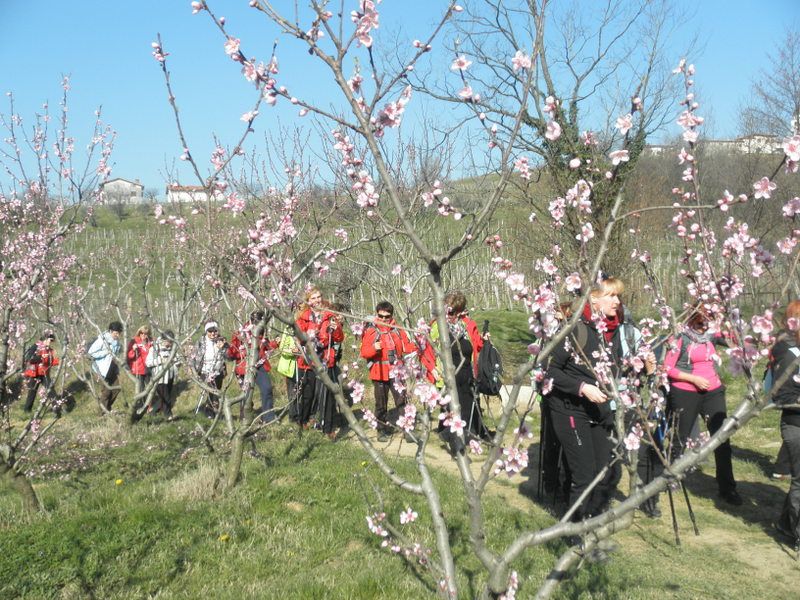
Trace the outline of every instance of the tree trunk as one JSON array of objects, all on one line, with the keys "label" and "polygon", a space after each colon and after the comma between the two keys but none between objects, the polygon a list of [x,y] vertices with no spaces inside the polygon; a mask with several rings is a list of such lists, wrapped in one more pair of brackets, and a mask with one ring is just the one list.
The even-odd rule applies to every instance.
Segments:
[{"label": "tree trunk", "polygon": [[31,483],[24,474],[18,472],[13,468],[4,462],[0,464],[0,478],[11,488],[18,492],[21,497],[23,502],[23,506],[28,513],[34,513],[42,510],[42,507]]},{"label": "tree trunk", "polygon": [[233,489],[240,475],[244,449],[246,428],[241,422],[233,439],[233,443],[231,453],[227,463],[225,485],[224,489],[226,492]]}]

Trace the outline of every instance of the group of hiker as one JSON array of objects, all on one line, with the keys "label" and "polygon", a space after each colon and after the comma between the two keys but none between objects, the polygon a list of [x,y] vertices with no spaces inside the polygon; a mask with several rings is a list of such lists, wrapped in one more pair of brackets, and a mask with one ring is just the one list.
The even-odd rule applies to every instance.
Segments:
[{"label": "group of hiker", "polygon": [[[697,430],[697,416],[703,417],[710,435],[714,435],[727,419],[725,389],[718,372],[721,361],[715,346],[734,343],[730,333],[710,331],[712,316],[701,302],[692,306],[679,332],[661,341],[660,361],[652,348],[642,345],[642,337],[620,300],[625,285],[614,277],[602,280],[591,288],[589,300],[570,335],[566,336],[550,357],[544,379],[552,385],[542,397],[542,478],[545,490],[555,493],[562,489],[568,505],[576,503],[571,518],[576,521],[595,516],[607,510],[621,476],[621,465],[615,458],[619,447],[640,447],[637,471],[641,485],[645,485],[663,472],[664,464],[701,442]],[[763,386],[778,407],[782,407],[781,432],[791,474],[791,483],[776,530],[800,549],[800,410],[796,407],[800,399],[800,299],[785,307],[784,328],[771,349]],[[646,394],[640,406],[646,414],[626,411],[624,441],[616,438],[614,395],[608,392],[613,381],[617,386],[617,397],[629,406],[635,399],[631,387],[643,388],[651,376],[660,384],[656,393],[665,395],[665,403],[650,402]],[[722,501],[735,506],[743,505],[733,472],[731,442],[725,441],[714,450],[718,495]],[[654,519],[661,516],[657,495],[642,505],[643,512]],[[628,445],[629,437],[638,437],[638,443]],[[771,389],[767,381],[781,384]]]},{"label": "group of hiker", "polygon": [[[646,418],[628,417],[625,431],[637,433],[643,441],[638,468],[641,484],[646,484],[663,471],[665,437],[671,428],[671,459],[693,445],[698,415],[703,418],[712,436],[727,418],[724,386],[718,374],[719,357],[715,345],[730,343],[725,334],[708,332],[712,317],[700,303],[692,307],[679,334],[662,341],[666,349],[659,361],[653,351],[639,352],[643,338],[620,301],[624,284],[613,276],[594,284],[574,329],[549,356],[542,393],[542,480],[546,490],[562,489],[569,505],[578,501],[571,518],[577,521],[606,511],[621,476],[620,463],[613,458],[621,442],[616,437],[614,396],[629,400],[648,377],[661,376],[666,399],[663,409],[650,407]],[[265,312],[257,309],[227,342],[215,321],[207,321],[189,362],[203,390],[196,411],[216,418],[229,361],[241,387],[247,383],[250,350],[255,346],[255,371],[251,380],[261,398],[256,414],[265,424],[275,420],[270,355],[277,351],[279,373],[286,378],[289,419],[304,429],[318,428],[329,438],[336,439],[336,403],[320,375],[338,383],[344,338],[342,307],[325,301],[317,288],[310,288],[294,319],[303,340],[290,328],[277,340],[265,335]],[[412,427],[398,427],[400,419],[388,416],[390,395],[400,415],[406,406],[405,370],[412,367],[436,387],[444,387],[442,364],[432,345],[442,337],[435,319],[426,340],[417,340],[395,321],[393,304],[382,300],[361,333],[360,355],[366,362],[375,397],[374,425],[380,442],[402,429],[409,437]],[[465,451],[464,440],[496,441],[484,423],[476,391],[478,357],[488,337],[468,315],[465,294],[451,291],[445,298],[446,318],[456,389],[461,415],[442,414],[437,430],[453,453]],[[136,414],[161,413],[171,420],[178,361],[175,334],[166,330],[154,341],[149,327],[142,326],[128,344],[124,363],[135,379],[139,398],[154,374],[158,379],[148,407],[139,399]],[[769,379],[781,384],[770,391],[777,405],[797,405],[800,394],[800,299],[789,304],[785,312],[785,330],[778,337],[769,357]],[[788,406],[782,409],[781,431],[792,479],[777,529],[797,543],[800,538],[800,409]],[[109,412],[119,390],[122,324],[115,321],[86,349],[100,386],[99,402]],[[49,371],[59,363],[52,346],[55,336],[48,331],[26,351],[24,376],[27,380],[26,412],[32,409],[37,393],[50,391]],[[731,444],[725,441],[714,450],[719,498],[732,505],[742,505],[733,472]],[[660,517],[657,496],[641,507],[650,517]],[[459,427],[447,427],[458,418],[465,436],[453,435]],[[309,346],[324,369],[315,369]],[[617,394],[608,393],[612,381],[618,385]],[[569,308],[565,306],[561,316],[566,323]]]}]

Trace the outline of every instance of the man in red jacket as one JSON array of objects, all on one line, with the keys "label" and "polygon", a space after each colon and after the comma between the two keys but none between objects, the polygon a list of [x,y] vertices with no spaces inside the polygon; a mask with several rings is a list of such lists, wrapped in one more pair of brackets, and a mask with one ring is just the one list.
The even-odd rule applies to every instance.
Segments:
[{"label": "man in red jacket", "polygon": [[26,378],[28,391],[24,408],[24,412],[31,412],[39,387],[43,384],[48,395],[52,395],[51,384],[49,373],[51,368],[58,365],[59,361],[52,346],[55,336],[52,332],[46,332],[41,338],[26,351],[25,356],[26,367],[23,374]]},{"label": "man in red jacket", "polygon": [[375,413],[378,423],[378,441],[386,441],[393,430],[388,421],[388,397],[390,392],[399,410],[406,403],[405,392],[401,392],[394,386],[393,369],[395,365],[402,365],[403,360],[417,353],[417,348],[410,340],[406,332],[398,327],[393,318],[394,306],[385,300],[376,304],[376,321],[367,325],[364,330],[361,347],[361,356],[366,359],[369,369],[369,376],[373,383],[376,407]]}]

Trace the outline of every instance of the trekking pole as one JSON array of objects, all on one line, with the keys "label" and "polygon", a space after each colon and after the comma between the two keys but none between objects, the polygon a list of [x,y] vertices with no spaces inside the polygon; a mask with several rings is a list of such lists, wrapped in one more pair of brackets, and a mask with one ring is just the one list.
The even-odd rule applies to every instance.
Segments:
[{"label": "trekking pole", "polygon": [[564,453],[563,446],[560,446],[558,459],[556,467],[556,475],[555,480],[556,484],[554,485],[552,501],[552,506],[556,505],[558,491],[560,480],[561,467],[563,463],[564,457]]},{"label": "trekking pole", "polygon": [[677,546],[681,546],[677,521],[675,509],[673,496],[671,487],[667,486],[667,490],[674,533]]},{"label": "trekking pole", "polygon": [[544,412],[542,412],[542,417],[540,421],[540,431],[539,446],[538,467],[537,496],[538,501],[542,499],[544,487],[544,460],[546,436],[545,427],[545,419]]},{"label": "trekking pole", "polygon": [[693,527],[695,535],[699,537],[699,531],[694,513],[685,484],[682,480],[681,485],[683,492],[684,497],[686,502],[688,511]]},{"label": "trekking pole", "polygon": [[198,403],[195,409],[194,414],[196,415],[199,413],[200,409],[204,402],[207,393],[205,389],[201,389],[201,395],[200,393]]}]

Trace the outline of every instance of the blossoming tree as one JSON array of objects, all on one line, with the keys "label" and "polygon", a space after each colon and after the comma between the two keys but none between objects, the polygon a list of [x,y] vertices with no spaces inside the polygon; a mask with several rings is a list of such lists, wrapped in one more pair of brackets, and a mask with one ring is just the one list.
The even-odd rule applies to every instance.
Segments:
[{"label": "blossoming tree", "polygon": [[[10,401],[8,383],[20,373],[21,351],[25,342],[34,339],[39,327],[62,332],[74,305],[74,291],[66,279],[76,263],[76,256],[65,250],[65,240],[81,228],[88,214],[87,207],[100,199],[99,185],[110,173],[109,160],[114,138],[114,132],[101,122],[99,110],[85,155],[76,150],[76,141],[68,129],[67,95],[70,85],[65,77],[59,115],[54,122],[46,103],[28,124],[16,111],[12,93],[8,94],[10,111],[0,121],[6,133],[5,147],[0,153],[0,162],[5,170],[7,187],[0,188],[0,225],[2,249],[0,263],[0,385],[0,406],[3,422],[0,444],[0,476],[21,493],[28,508],[38,508],[38,501],[33,489],[25,477],[21,461],[60,414],[59,399],[41,386],[39,392],[40,402],[21,428],[12,427],[9,408]],[[68,347],[74,340],[61,337],[64,347]],[[55,408],[56,418],[48,417]]]},{"label": "blossoming tree", "polygon": [[[713,191],[722,198],[709,202],[701,192],[695,150],[703,122],[693,90],[694,67],[682,60],[674,74],[684,87],[678,119],[684,145],[676,159],[683,165],[682,180],[665,203],[647,209],[672,211],[675,243],[684,249],[684,276],[687,301],[703,303],[716,329],[731,332],[730,364],[751,379],[745,399],[715,435],[674,461],[662,454],[666,474],[641,487],[632,469],[627,497],[601,514],[575,524],[566,518],[539,531],[522,531],[502,549],[487,536],[483,499],[496,477],[516,475],[527,463],[528,429],[524,421],[534,402],[520,399],[520,386],[531,382],[544,394],[550,385],[543,368],[553,348],[572,332],[580,311],[561,329],[556,316],[560,301],[578,294],[584,303],[617,234],[641,209],[626,212],[624,188],[632,158],[640,153],[654,114],[646,104],[651,72],[632,83],[625,103],[606,131],[579,130],[578,93],[547,72],[549,3],[530,3],[527,24],[513,38],[513,52],[493,57],[515,90],[501,104],[484,100],[490,70],[477,72],[476,59],[487,64],[488,51],[479,58],[460,47],[447,70],[452,82],[427,100],[444,102],[454,117],[442,135],[470,140],[455,149],[473,160],[477,170],[493,174],[479,203],[462,203],[454,183],[404,173],[396,148],[404,147],[417,96],[409,77],[423,64],[436,68],[431,51],[450,23],[459,20],[463,7],[450,2],[430,33],[385,56],[379,54],[380,13],[377,1],[361,0],[348,16],[332,14],[325,2],[312,1],[307,10],[288,16],[264,0],[251,0],[252,9],[267,18],[271,30],[289,38],[327,69],[341,102],[292,95],[290,74],[280,72],[277,49],[262,61],[250,54],[227,20],[204,1],[192,2],[193,12],[209,16],[222,35],[222,49],[258,93],[252,109],[243,115],[246,137],[270,107],[285,102],[297,108],[298,118],[315,117],[327,132],[321,141],[336,159],[324,165],[330,217],[347,209],[356,226],[326,229],[314,216],[326,209],[301,200],[303,185],[310,185],[316,166],[288,160],[277,184],[249,196],[228,170],[232,160],[243,153],[241,140],[230,151],[219,145],[211,157],[212,173],[204,175],[178,122],[185,159],[208,194],[225,201],[208,205],[191,219],[159,213],[160,223],[175,230],[175,239],[201,255],[205,279],[223,304],[230,291],[269,310],[268,319],[291,326],[362,446],[391,483],[423,503],[432,523],[435,551],[415,539],[414,524],[423,508],[411,500],[396,519],[378,508],[366,521],[384,547],[428,568],[443,597],[457,598],[461,577],[450,542],[451,526],[428,462],[431,434],[439,419],[470,451],[452,453],[468,512],[470,548],[486,572],[481,595],[487,598],[513,598],[521,581],[512,564],[525,552],[566,536],[579,536],[538,585],[538,597],[545,597],[599,542],[632,523],[633,511],[647,498],[672,485],[769,404],[769,397],[760,392],[753,373],[773,339],[773,306],[746,319],[739,306],[744,280],[772,273],[778,260],[786,261],[786,286],[796,277],[798,229],[793,229],[798,199],[784,199],[785,234],[774,257],[734,216],[740,204],[774,201],[780,192],[774,179],[778,170],[797,171],[798,138],[786,139],[784,159],[738,194]],[[293,311],[307,282],[323,281],[336,259],[397,237],[410,248],[398,270],[423,273],[440,339],[431,342],[428,315],[410,309],[406,325],[421,348],[432,345],[441,365],[441,388],[429,382],[419,365],[407,364],[393,373],[412,399],[392,426],[408,434],[414,446],[415,478],[403,478],[392,468],[368,431],[379,426],[373,413],[364,407],[360,421],[345,399],[346,388],[359,408],[365,389],[352,367],[336,382],[314,352],[313,339],[294,325]],[[539,339],[528,362],[515,374],[513,390],[503,404],[491,445],[465,437],[444,304],[445,289],[455,285],[447,271],[456,258],[482,244],[488,248],[499,285],[506,285],[528,317],[531,330]],[[648,270],[651,253],[632,240],[633,257],[648,275],[658,315],[641,323],[646,342],[629,359],[629,375],[622,382],[610,367],[609,348],[601,349],[595,372],[605,392],[618,403],[616,460],[635,464],[640,445],[654,442],[645,415],[664,402],[655,381],[648,384],[643,369],[653,338],[677,327],[678,319],[664,299],[659,280]],[[572,252],[565,254],[560,244],[550,243],[532,265],[515,264],[493,219],[505,203],[510,180],[528,180],[539,166],[556,181],[557,194],[529,230],[555,241],[570,222]],[[171,103],[175,106],[163,41],[153,42],[153,55],[165,73]],[[432,243],[420,224],[439,220],[451,235]],[[705,217],[714,210],[732,215],[724,231],[713,231]],[[221,233],[215,227],[226,210],[243,220]],[[234,483],[242,452],[239,442],[227,481]],[[518,150],[527,145],[546,158],[541,164]],[[235,434],[243,441],[253,425],[246,418]],[[242,402],[252,390],[252,369],[244,383]],[[355,311],[352,332],[357,334],[364,315]],[[600,75],[597,85],[612,85],[612,78]],[[603,220],[595,219],[598,202],[603,203]],[[485,457],[479,466],[472,459],[480,453]],[[520,136],[525,126],[535,133]]]}]

